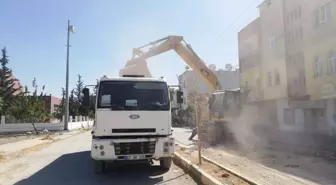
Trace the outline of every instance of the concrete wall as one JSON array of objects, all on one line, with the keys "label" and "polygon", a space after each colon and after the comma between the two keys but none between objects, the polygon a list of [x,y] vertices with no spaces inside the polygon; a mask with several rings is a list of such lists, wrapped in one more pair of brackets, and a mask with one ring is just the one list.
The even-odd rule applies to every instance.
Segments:
[{"label": "concrete wall", "polygon": [[[5,118],[3,115],[1,118],[0,129],[0,133],[17,132],[23,132],[34,131],[32,124],[28,123],[14,123],[6,124],[5,122]],[[80,128],[90,128],[93,124],[93,120],[90,120],[85,117],[76,117],[76,119],[72,122],[69,122],[68,129],[72,130]],[[58,123],[35,123],[35,125],[38,130],[42,130],[46,129],[49,131],[60,131],[64,129],[64,125],[63,121]],[[69,119],[69,121],[73,120]]]}]

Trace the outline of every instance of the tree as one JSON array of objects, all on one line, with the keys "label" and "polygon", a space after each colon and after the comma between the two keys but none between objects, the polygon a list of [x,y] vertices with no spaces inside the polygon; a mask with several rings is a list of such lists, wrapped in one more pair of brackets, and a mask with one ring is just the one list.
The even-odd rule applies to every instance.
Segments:
[{"label": "tree", "polygon": [[2,111],[3,105],[3,98],[0,97],[0,113]]},{"label": "tree", "polygon": [[46,108],[45,107],[45,102],[43,98],[43,93],[44,89],[44,85],[41,92],[39,96],[38,93],[38,85],[36,84],[36,80],[35,77],[32,83],[33,89],[33,93],[29,93],[28,87],[25,87],[25,92],[21,94],[18,98],[18,104],[12,108],[11,112],[14,117],[25,122],[28,122],[32,124],[37,135],[38,135],[38,131],[35,126],[35,123],[38,122],[44,121],[50,118],[50,116]]},{"label": "tree", "polygon": [[60,120],[64,119],[63,118],[63,117],[65,110],[65,97],[66,93],[64,88],[62,88],[62,97],[61,101],[59,105],[58,104],[54,113],[53,112],[54,117]]},{"label": "tree", "polygon": [[4,48],[0,51],[2,52],[2,56],[0,60],[1,69],[0,74],[0,95],[3,99],[3,106],[1,111],[1,115],[8,115],[9,113],[9,109],[16,104],[16,96],[19,95],[19,94],[21,87],[15,87],[15,83],[19,80],[13,78],[12,71],[12,70],[7,67],[7,65],[9,61],[6,48]]},{"label": "tree", "polygon": [[83,106],[82,103],[83,96],[82,91],[84,87],[84,81],[82,80],[82,76],[78,74],[78,78],[75,90],[74,92],[75,96],[74,108],[76,109],[76,113],[78,113],[74,116],[81,115],[87,115],[88,113],[88,107]]},{"label": "tree", "polygon": [[75,91],[76,90],[72,89],[69,96],[69,115],[74,116],[77,114],[76,109],[74,107],[75,101],[76,103],[75,96]]}]

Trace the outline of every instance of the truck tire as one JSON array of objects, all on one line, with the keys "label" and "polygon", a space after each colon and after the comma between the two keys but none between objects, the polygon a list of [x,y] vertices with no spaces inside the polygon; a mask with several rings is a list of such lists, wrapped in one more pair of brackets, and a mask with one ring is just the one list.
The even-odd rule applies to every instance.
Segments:
[{"label": "truck tire", "polygon": [[94,160],[93,161],[94,172],[98,174],[103,173],[105,170],[105,166],[106,166],[104,161]]},{"label": "truck tire", "polygon": [[166,170],[169,170],[171,166],[172,162],[172,158],[170,157],[171,158],[166,158],[160,159],[160,167]]}]

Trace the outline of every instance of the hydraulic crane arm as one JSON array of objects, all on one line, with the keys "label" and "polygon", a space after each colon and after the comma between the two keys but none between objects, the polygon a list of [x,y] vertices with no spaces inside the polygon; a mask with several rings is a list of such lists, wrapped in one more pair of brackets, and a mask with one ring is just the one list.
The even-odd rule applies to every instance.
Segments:
[{"label": "hydraulic crane arm", "polygon": [[[131,60],[126,63],[125,67],[138,65],[137,63],[146,61],[146,59],[150,58],[168,51],[173,50],[184,60],[186,64],[192,68],[206,83],[211,90],[215,91],[221,88],[219,81],[213,70],[209,69],[207,65],[203,61],[194,51],[190,45],[185,42],[182,36],[168,36],[145,45],[138,48],[133,49],[133,55]],[[149,47],[148,51],[143,51],[143,49],[147,48]]]}]

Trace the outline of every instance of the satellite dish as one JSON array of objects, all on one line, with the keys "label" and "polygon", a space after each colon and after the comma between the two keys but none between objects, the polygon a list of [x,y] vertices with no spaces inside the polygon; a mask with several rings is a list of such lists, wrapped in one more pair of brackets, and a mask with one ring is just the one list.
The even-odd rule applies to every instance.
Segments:
[{"label": "satellite dish", "polygon": [[231,64],[227,64],[226,63],[225,68],[227,71],[231,71],[233,67]]},{"label": "satellite dish", "polygon": [[208,67],[212,70],[216,70],[216,65],[214,64],[210,64]]}]

